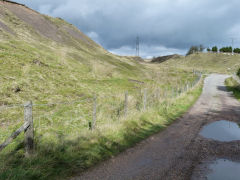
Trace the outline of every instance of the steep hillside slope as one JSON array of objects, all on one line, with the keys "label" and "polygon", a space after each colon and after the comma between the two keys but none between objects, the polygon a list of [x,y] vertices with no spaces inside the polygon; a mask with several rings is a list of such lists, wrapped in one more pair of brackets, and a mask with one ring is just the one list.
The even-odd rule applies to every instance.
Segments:
[{"label": "steep hillside slope", "polygon": [[[21,102],[27,99],[35,99],[44,92],[49,94],[53,93],[57,95],[62,94],[63,90],[69,93],[69,89],[74,85],[80,95],[83,92],[95,91],[96,83],[91,81],[91,79],[98,80],[100,85],[101,80],[111,80],[115,79],[138,78],[146,77],[144,70],[144,66],[137,62],[131,58],[115,56],[105,50],[86,36],[75,27],[58,18],[54,18],[40,14],[22,5],[0,1],[0,61],[0,76],[2,85],[0,88],[0,94],[2,98],[2,104],[11,102],[11,99]],[[22,91],[19,91],[18,98],[9,98],[9,96],[14,96],[14,89],[18,88]],[[34,92],[41,92],[41,94],[34,94]],[[33,88],[35,90],[30,93]],[[4,94],[8,91],[8,95]]]},{"label": "steep hillside slope", "polygon": [[145,63],[138,61],[133,57],[122,57],[111,54],[86,36],[82,32],[72,25],[59,18],[54,18],[40,14],[22,5],[0,0],[0,79],[1,83],[0,92],[1,99],[0,104],[22,103],[29,99],[40,102],[54,102],[66,99],[71,100],[83,95],[91,95],[95,93],[107,91],[122,91],[136,86],[136,81],[129,81],[129,79],[146,82],[147,85],[155,80],[164,85],[167,79],[163,76],[157,78],[157,73],[162,72],[179,72],[174,67],[167,71],[165,67],[146,65]]}]

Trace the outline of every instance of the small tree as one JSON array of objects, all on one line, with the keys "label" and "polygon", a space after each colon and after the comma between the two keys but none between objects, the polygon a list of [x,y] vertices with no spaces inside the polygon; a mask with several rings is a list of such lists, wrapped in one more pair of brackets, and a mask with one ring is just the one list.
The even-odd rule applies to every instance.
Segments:
[{"label": "small tree", "polygon": [[189,55],[193,54],[197,52],[199,52],[199,50],[198,46],[191,46],[186,55],[188,56]]},{"label": "small tree", "polygon": [[222,47],[220,50],[220,52],[232,53],[232,47],[230,46],[228,47]]},{"label": "small tree", "polygon": [[212,47],[212,52],[218,52],[218,48],[219,47],[216,46]]},{"label": "small tree", "polygon": [[240,48],[235,48],[234,51],[234,53],[236,53],[240,54]]},{"label": "small tree", "polygon": [[240,78],[240,69],[238,69],[237,73],[237,77],[238,75]]},{"label": "small tree", "polygon": [[209,48],[206,49],[208,50],[206,51],[211,52],[211,49]]},{"label": "small tree", "polygon": [[199,51],[202,52],[203,52],[205,48],[203,47],[205,46],[201,45],[199,47]]}]

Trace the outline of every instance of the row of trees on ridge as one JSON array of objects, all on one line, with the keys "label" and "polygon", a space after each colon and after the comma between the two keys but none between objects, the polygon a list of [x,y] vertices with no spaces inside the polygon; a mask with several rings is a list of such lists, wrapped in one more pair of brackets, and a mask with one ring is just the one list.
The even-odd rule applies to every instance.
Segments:
[{"label": "row of trees on ridge", "polygon": [[[230,53],[234,52],[235,53],[240,54],[240,48],[234,48],[234,49],[230,46],[220,48],[220,49],[216,46],[211,47],[213,48],[207,48],[207,52],[215,52]],[[196,53],[203,52],[206,48],[205,49],[203,45],[198,45],[200,46],[191,46],[186,55],[188,56],[188,55]]]},{"label": "row of trees on ridge", "polygon": [[232,53],[232,52],[240,54],[240,48],[234,48],[234,50],[231,46],[223,47],[219,49],[217,48],[219,47],[215,46],[211,48],[207,48],[207,51],[210,52],[219,52],[228,53]]}]

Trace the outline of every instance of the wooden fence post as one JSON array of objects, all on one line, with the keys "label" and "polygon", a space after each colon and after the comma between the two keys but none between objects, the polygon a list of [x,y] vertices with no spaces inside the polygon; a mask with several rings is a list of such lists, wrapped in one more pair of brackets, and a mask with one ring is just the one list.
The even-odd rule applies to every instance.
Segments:
[{"label": "wooden fence post", "polygon": [[93,98],[93,112],[92,117],[91,130],[94,130],[96,125],[96,121],[97,109],[97,98],[96,93]]},{"label": "wooden fence post", "polygon": [[160,91],[158,87],[156,90],[156,98],[158,104],[160,100]]},{"label": "wooden fence post", "polygon": [[33,121],[32,106],[32,102],[30,101],[28,102],[24,105],[24,119],[25,123],[29,123],[29,127],[25,130],[25,141],[24,139],[25,145],[25,152],[26,150],[25,155],[26,157],[30,157],[33,153],[34,145],[34,128]]},{"label": "wooden fence post", "polygon": [[143,109],[145,112],[147,105],[147,89],[145,87],[144,91],[143,104]]},{"label": "wooden fence post", "polygon": [[128,91],[125,92],[125,97],[124,110],[124,116],[127,117],[128,113]]},{"label": "wooden fence post", "polygon": [[180,89],[178,85],[177,88],[177,97],[180,96]]},{"label": "wooden fence post", "polygon": [[168,92],[167,94],[168,89],[166,88],[164,91],[164,98],[167,99],[168,97]]}]

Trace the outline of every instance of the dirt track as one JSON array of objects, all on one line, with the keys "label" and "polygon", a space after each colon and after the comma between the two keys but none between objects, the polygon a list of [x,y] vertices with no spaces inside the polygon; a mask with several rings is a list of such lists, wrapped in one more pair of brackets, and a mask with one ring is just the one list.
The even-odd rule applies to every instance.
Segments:
[{"label": "dirt track", "polygon": [[[182,117],[164,131],[151,137],[116,157],[104,162],[82,174],[78,177],[73,178],[73,180],[84,179],[89,179],[93,180],[97,179],[101,180],[136,179],[171,179],[176,180],[199,179],[204,178],[204,174],[206,174],[206,170],[204,163],[219,158],[224,158],[236,160],[240,160],[240,141],[224,143],[206,139],[198,135],[202,127],[208,123],[219,120],[226,120],[239,122],[240,112],[240,103],[228,92],[224,86],[224,80],[229,76],[213,74],[206,78],[203,93],[195,105]],[[198,164],[203,164],[202,167]],[[198,168],[194,171],[197,166]]]}]

